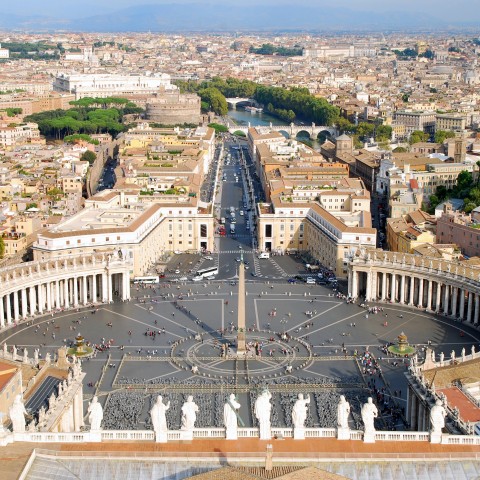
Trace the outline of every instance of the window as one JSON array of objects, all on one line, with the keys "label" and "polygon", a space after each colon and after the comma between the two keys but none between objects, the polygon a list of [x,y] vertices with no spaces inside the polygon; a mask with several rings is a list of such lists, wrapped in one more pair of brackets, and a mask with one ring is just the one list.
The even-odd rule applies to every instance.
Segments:
[{"label": "window", "polygon": [[92,238],[91,241],[93,243],[95,243],[95,238]]},{"label": "window", "polygon": [[70,245],[70,241],[68,239],[66,242],[66,245]]},{"label": "window", "polygon": [[106,241],[108,242],[110,240],[109,237],[106,237]]},{"label": "window", "polygon": [[205,224],[201,224],[200,227],[200,234],[201,238],[206,238],[207,236],[207,225]]},{"label": "window", "polygon": [[271,237],[272,235],[272,226],[271,224],[267,224],[266,226],[265,224],[265,236],[267,237]]},{"label": "window", "polygon": [[77,241],[77,244],[81,244],[81,240],[79,238]]}]

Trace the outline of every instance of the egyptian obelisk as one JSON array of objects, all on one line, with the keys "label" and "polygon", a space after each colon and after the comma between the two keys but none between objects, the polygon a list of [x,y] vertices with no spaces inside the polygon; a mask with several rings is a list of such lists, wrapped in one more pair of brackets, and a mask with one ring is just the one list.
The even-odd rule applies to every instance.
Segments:
[{"label": "egyptian obelisk", "polygon": [[246,351],[246,345],[245,322],[245,269],[243,261],[243,253],[241,259],[239,266],[239,270],[238,274],[239,278],[238,285],[238,306],[237,329],[237,354],[241,354],[243,355]]}]

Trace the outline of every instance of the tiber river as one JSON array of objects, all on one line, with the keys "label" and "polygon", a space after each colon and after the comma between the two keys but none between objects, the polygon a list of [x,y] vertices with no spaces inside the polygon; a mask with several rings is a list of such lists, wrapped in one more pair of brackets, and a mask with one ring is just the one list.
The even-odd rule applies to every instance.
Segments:
[{"label": "tiber river", "polygon": [[[271,122],[274,125],[285,125],[285,122],[280,120],[277,118],[272,116],[267,113],[251,113],[240,108],[238,109],[229,109],[228,116],[234,123],[240,126],[247,126],[250,121],[250,126],[269,126]],[[318,151],[320,150],[320,142],[316,140],[312,141],[308,138],[297,137],[297,140],[301,141]]]}]

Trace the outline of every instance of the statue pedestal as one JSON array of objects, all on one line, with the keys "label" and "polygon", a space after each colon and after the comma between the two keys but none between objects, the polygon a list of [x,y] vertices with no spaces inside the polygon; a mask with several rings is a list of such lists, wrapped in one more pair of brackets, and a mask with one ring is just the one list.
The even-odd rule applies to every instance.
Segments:
[{"label": "statue pedestal", "polygon": [[294,428],[293,431],[293,436],[294,440],[304,440],[305,438],[305,428]]},{"label": "statue pedestal", "polygon": [[350,429],[348,428],[337,427],[337,439],[340,440],[350,440]]},{"label": "statue pedestal", "polygon": [[102,440],[101,439],[101,432],[100,430],[96,430],[94,431],[90,431],[88,434],[88,442],[94,442],[92,443],[98,442],[99,444]]},{"label": "statue pedestal", "polygon": [[156,443],[167,443],[168,438],[167,431],[164,431],[160,432],[156,432],[155,435],[155,439]]},{"label": "statue pedestal", "polygon": [[375,431],[371,432],[366,432],[364,433],[363,442],[366,443],[375,443]]},{"label": "statue pedestal", "polygon": [[180,433],[180,440],[184,440],[191,441],[193,440],[193,430],[181,430]]},{"label": "statue pedestal", "polygon": [[226,429],[226,440],[238,440],[238,430],[236,429]]},{"label": "statue pedestal", "polygon": [[440,432],[438,433],[430,433],[430,443],[434,444],[438,444],[442,443],[442,433]]}]

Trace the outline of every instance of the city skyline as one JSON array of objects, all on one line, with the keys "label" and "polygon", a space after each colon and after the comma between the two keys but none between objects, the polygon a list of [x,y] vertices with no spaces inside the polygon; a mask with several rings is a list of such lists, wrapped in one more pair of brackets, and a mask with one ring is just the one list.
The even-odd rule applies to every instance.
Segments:
[{"label": "city skyline", "polygon": [[[190,31],[277,30],[301,30],[318,31],[351,28],[358,30],[407,29],[441,29],[473,27],[480,18],[479,10],[472,7],[471,1],[459,0],[453,10],[446,1],[423,0],[419,3],[408,0],[400,5],[386,6],[378,0],[368,0],[360,5],[350,0],[341,0],[333,6],[323,0],[314,4],[302,0],[293,7],[285,0],[278,2],[267,0],[256,2],[248,0],[240,5],[230,1],[220,3],[216,0],[211,1],[206,4],[195,0],[148,0],[140,5],[132,0],[121,0],[115,3],[87,0],[80,5],[50,0],[40,3],[28,0],[20,5],[12,4],[4,7],[4,15],[0,22],[0,28],[36,30],[117,31]],[[252,16],[252,7],[256,14]]]}]

